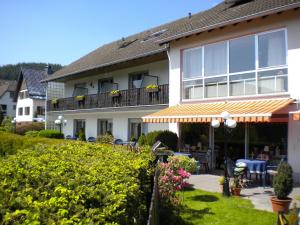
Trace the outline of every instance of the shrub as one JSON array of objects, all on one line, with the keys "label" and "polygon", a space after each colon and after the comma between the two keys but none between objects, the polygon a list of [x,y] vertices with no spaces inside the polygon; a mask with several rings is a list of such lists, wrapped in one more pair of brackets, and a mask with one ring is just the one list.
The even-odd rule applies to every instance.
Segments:
[{"label": "shrub", "polygon": [[[176,134],[170,131],[167,130],[163,131],[155,131],[149,132],[146,136],[144,141],[144,137],[141,136],[140,138],[142,137],[141,141],[138,141],[143,145],[147,145],[152,146],[156,141],[160,141],[165,145],[169,147],[170,149],[175,150],[177,149],[178,138]],[[140,146],[140,143],[139,144]]]},{"label": "shrub", "polygon": [[281,162],[278,167],[277,175],[274,177],[273,184],[275,195],[276,195],[278,199],[286,199],[293,189],[293,172],[292,168],[289,164],[285,162]]},{"label": "shrub", "polygon": [[20,149],[16,154],[0,159],[0,220],[4,224],[111,224],[118,225],[145,224],[147,219],[147,197],[151,192],[151,184],[149,163],[152,159],[150,152],[143,152],[137,155],[122,148],[112,149],[111,146],[78,142],[73,141],[63,145],[39,145],[26,149]]},{"label": "shrub", "polygon": [[172,165],[172,169],[177,170],[175,169],[181,168],[185,170],[190,173],[192,173],[196,171],[197,167],[197,163],[195,159],[194,158],[190,158],[186,156],[172,156],[168,157],[168,162]]},{"label": "shrub", "polygon": [[220,185],[224,185],[225,181],[225,177],[223,176],[221,176],[218,180],[218,181]]},{"label": "shrub", "polygon": [[147,141],[146,137],[144,133],[142,133],[138,140],[138,144],[139,146],[143,146],[147,145]]},{"label": "shrub", "polygon": [[20,149],[22,149],[35,146],[35,145],[40,144],[50,145],[62,143],[62,141],[60,140],[52,139],[37,137],[32,138],[28,137],[26,137],[10,133],[0,131],[0,156],[5,156],[9,155],[14,154]]},{"label": "shrub", "polygon": [[30,123],[25,123],[17,124],[16,129],[16,133],[20,135],[25,135],[26,132],[31,131],[39,131],[45,129],[45,127],[44,123],[40,122],[28,122]]},{"label": "shrub", "polygon": [[14,119],[12,117],[8,116],[6,116],[3,120],[1,124],[1,130],[4,131],[9,132],[13,132],[14,130],[14,125],[10,122]]},{"label": "shrub", "polygon": [[25,136],[30,137],[38,137],[39,135],[39,131],[27,131],[25,134]]},{"label": "shrub", "polygon": [[38,132],[40,133],[39,134],[38,136],[42,137],[51,138],[62,139],[64,138],[64,134],[59,132],[60,131],[54,130],[42,130]]},{"label": "shrub", "polygon": [[78,134],[78,140],[82,141],[86,141],[86,138],[84,129],[80,129],[80,130]]},{"label": "shrub", "polygon": [[[161,202],[165,205],[169,205],[178,206],[180,202],[178,195],[176,195],[176,191],[181,190],[189,184],[186,181],[187,177],[188,179],[190,175],[191,174],[184,169],[192,168],[192,166],[188,166],[187,168],[184,168],[184,166],[193,164],[195,162],[187,157],[186,158],[188,159],[184,159],[186,162],[182,164],[182,158],[180,157],[175,156],[170,159],[168,163],[160,163],[158,169],[159,167],[158,187],[160,196],[164,202]],[[192,162],[188,163],[185,163],[189,160]]]},{"label": "shrub", "polygon": [[98,143],[107,144],[112,144],[114,141],[114,139],[113,135],[112,135],[108,133],[107,133],[103,135],[99,135],[96,140]]}]

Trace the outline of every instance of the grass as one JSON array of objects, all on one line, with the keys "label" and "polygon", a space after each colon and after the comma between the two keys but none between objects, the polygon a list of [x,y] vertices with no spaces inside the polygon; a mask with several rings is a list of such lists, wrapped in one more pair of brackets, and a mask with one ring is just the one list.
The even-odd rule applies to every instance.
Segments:
[{"label": "grass", "polygon": [[277,216],[273,213],[254,209],[250,200],[247,200],[236,197],[225,198],[221,194],[217,193],[208,192],[200,190],[196,190],[188,190],[184,192],[184,206],[178,211],[173,210],[168,212],[165,211],[161,212],[161,219],[160,224],[169,225],[169,224],[184,225],[270,225],[277,224]]}]

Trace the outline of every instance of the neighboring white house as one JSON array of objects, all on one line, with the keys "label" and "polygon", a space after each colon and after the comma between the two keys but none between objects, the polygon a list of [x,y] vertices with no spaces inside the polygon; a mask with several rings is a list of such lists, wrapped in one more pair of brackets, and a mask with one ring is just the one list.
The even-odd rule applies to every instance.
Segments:
[{"label": "neighboring white house", "polygon": [[14,101],[14,97],[16,89],[16,81],[6,80],[0,80],[0,107],[2,110],[4,116],[9,116],[14,117],[16,112],[16,104]]},{"label": "neighboring white house", "polygon": [[45,79],[46,79],[49,74],[51,74],[51,68],[49,67],[45,70],[38,70],[34,69],[22,68],[17,82],[17,86],[16,93],[17,91],[16,99],[17,103],[16,108],[16,120],[18,123],[25,122],[32,122],[36,121],[40,122],[45,120],[45,110],[46,88],[46,84],[40,82]]},{"label": "neighboring white house", "polygon": [[[86,136],[95,136],[111,130],[115,137],[125,140],[156,129],[170,129],[180,136],[180,148],[190,151],[213,149],[213,165],[223,159],[225,138],[221,131],[211,128],[210,122],[215,119],[222,120],[220,114],[227,110],[238,123],[238,127],[231,132],[235,139],[229,141],[229,148],[233,158],[250,157],[268,155],[279,160],[287,156],[289,162],[293,167],[296,181],[300,181],[300,167],[297,161],[300,157],[300,115],[297,103],[300,97],[299,83],[300,59],[300,0],[227,0],[210,9],[146,31],[130,36],[103,46],[67,66],[45,80],[51,82],[62,82],[64,86],[64,98],[48,98],[47,114],[53,118],[62,115],[68,121],[64,129],[66,135],[76,136],[80,128],[85,130]],[[158,85],[158,89],[151,93],[146,87],[150,84]],[[120,90],[120,95],[112,97],[111,90]]]}]

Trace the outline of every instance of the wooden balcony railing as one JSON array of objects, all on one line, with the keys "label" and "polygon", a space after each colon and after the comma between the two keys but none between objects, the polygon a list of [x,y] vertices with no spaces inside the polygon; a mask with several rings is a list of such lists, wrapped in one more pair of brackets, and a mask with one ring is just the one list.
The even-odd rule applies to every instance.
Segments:
[{"label": "wooden balcony railing", "polygon": [[83,100],[79,100],[75,97],[63,98],[56,100],[58,101],[47,100],[47,110],[50,111],[78,110],[83,109],[103,108],[116,107],[141,106],[150,105],[165,104],[169,104],[169,84],[158,86],[158,90],[153,92],[146,91],[146,88],[123,90],[120,91],[120,96],[112,97],[109,92],[105,93],[101,93],[88,95],[84,96]]}]

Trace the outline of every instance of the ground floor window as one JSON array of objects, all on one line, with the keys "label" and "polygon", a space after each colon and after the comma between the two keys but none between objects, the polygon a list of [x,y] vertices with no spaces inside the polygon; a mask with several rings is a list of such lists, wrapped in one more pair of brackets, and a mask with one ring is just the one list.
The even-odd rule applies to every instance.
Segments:
[{"label": "ground floor window", "polygon": [[113,123],[112,119],[98,119],[97,124],[97,135],[103,135],[107,133],[111,133],[112,135],[113,129]]},{"label": "ground floor window", "polygon": [[1,110],[2,108],[2,112],[5,117],[7,113],[7,105],[2,104],[0,107]]},{"label": "ground floor window", "polygon": [[30,115],[30,107],[25,107],[25,115]]},{"label": "ground floor window", "polygon": [[138,140],[138,139],[142,133],[142,127],[143,129],[142,125],[143,127],[142,120],[140,119],[129,119],[129,140]]},{"label": "ground floor window", "polygon": [[37,106],[36,110],[36,114],[39,115],[45,115],[45,108],[41,106]]},{"label": "ground floor window", "polygon": [[79,133],[85,133],[85,120],[81,119],[75,119],[74,122],[74,135],[75,137],[79,137]]}]

